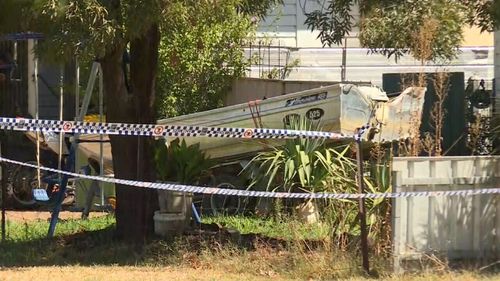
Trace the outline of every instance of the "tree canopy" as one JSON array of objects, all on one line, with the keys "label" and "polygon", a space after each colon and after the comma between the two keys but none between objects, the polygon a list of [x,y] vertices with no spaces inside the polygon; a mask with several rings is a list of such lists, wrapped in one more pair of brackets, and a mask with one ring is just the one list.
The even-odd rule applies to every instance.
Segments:
[{"label": "tree canopy", "polygon": [[[59,59],[77,55],[90,55],[97,58],[104,56],[107,50],[114,49],[119,45],[123,45],[144,34],[151,25],[158,24],[163,26],[162,33],[168,33],[169,24],[174,24],[173,18],[179,19],[179,4],[185,7],[211,7],[215,10],[231,8],[240,15],[263,17],[271,6],[282,1],[280,0],[226,0],[215,2],[205,0],[199,1],[193,0],[64,0],[1,0],[0,19],[0,34],[4,33],[30,31],[43,33],[46,38],[44,44],[50,51],[43,52],[44,55],[53,54]],[[183,11],[183,17],[192,16],[198,11],[191,9],[190,15]],[[218,13],[220,21],[222,15]]]},{"label": "tree canopy", "polygon": [[[306,25],[312,30],[318,30],[323,45],[341,45],[343,39],[351,33],[354,27],[359,27],[359,36],[361,45],[376,53],[381,53],[389,57],[393,56],[397,58],[405,54],[411,54],[421,60],[448,60],[456,57],[462,38],[462,28],[468,24],[478,26],[484,31],[492,31],[499,26],[500,18],[500,2],[491,0],[328,0],[322,9],[317,10],[307,13]],[[421,51],[421,42],[414,39],[425,35],[430,42],[430,53],[424,55]],[[360,18],[358,23],[352,14],[353,5],[359,5]]]},{"label": "tree canopy", "polygon": [[160,118],[169,117],[212,109],[223,106],[224,98],[230,87],[233,80],[244,75],[249,60],[245,58],[243,49],[249,40],[252,40],[256,25],[249,16],[241,16],[241,13],[234,9],[234,1],[219,1],[218,6],[212,5],[202,5],[198,3],[177,3],[172,9],[171,17],[162,25],[170,31],[163,34],[160,44],[160,56],[157,91],[159,99],[158,103]]}]

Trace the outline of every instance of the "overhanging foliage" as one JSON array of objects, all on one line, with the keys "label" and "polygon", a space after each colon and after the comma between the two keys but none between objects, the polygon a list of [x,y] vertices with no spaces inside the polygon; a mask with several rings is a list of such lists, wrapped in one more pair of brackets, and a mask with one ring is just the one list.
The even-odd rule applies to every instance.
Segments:
[{"label": "overhanging foliage", "polygon": [[[484,31],[492,31],[499,26],[500,18],[500,7],[498,1],[486,0],[352,0],[328,0],[322,9],[313,11],[307,14],[306,24],[310,29],[319,31],[319,38],[325,46],[341,45],[343,38],[349,35],[355,27],[359,27],[359,35],[362,46],[368,48],[373,52],[381,53],[389,57],[393,56],[397,58],[404,54],[416,55],[417,59],[421,59],[417,50],[420,46],[413,39],[427,21],[433,21],[436,25],[435,32],[432,37],[431,52],[425,60],[448,60],[455,57],[462,40],[462,28],[468,24],[478,26]],[[360,23],[351,15],[355,4],[359,6]]]}]

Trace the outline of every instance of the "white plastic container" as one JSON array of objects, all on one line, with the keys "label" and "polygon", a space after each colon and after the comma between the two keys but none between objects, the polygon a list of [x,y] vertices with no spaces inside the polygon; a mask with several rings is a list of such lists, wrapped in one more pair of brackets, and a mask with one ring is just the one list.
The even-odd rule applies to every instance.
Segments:
[{"label": "white plastic container", "polygon": [[173,237],[182,234],[185,228],[186,224],[185,213],[162,213],[159,211],[155,211],[154,218],[153,216],[154,222],[154,230],[155,234],[160,236],[167,237]]}]

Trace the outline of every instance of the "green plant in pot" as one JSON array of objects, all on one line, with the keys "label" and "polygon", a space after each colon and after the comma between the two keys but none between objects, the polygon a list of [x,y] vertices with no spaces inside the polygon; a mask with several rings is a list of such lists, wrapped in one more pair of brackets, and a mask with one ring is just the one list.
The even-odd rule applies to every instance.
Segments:
[{"label": "green plant in pot", "polygon": [[[156,144],[155,155],[155,159],[157,179],[162,182],[172,182],[189,185],[197,185],[203,177],[208,175],[213,162],[199,149],[199,144],[187,145],[184,140],[176,139],[168,143],[160,141]],[[185,211],[190,214],[190,207],[192,200],[192,194],[187,194],[182,192],[168,191],[159,191],[160,212],[165,213],[177,213]]]}]

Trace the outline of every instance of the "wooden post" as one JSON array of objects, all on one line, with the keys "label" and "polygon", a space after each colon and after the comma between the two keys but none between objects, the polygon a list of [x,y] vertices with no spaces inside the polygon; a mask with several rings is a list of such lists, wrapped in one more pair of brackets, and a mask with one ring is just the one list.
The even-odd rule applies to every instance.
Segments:
[{"label": "wooden post", "polygon": [[[358,215],[360,220],[361,238],[362,264],[363,268],[368,275],[370,273],[369,266],[368,244],[367,239],[368,234],[367,232],[366,223],[365,198],[359,198],[358,201],[359,206],[359,210]],[[361,142],[361,138],[356,141],[356,148],[357,168],[357,172],[358,194],[365,194],[363,176],[364,172],[363,165],[363,160]],[[358,134],[359,130],[358,128],[355,133]]]}]

